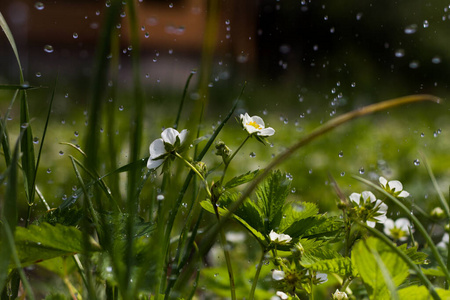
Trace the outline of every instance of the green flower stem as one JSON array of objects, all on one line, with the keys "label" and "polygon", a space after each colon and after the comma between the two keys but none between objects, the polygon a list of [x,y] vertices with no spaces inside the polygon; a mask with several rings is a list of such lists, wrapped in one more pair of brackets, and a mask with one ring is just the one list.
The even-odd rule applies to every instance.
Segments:
[{"label": "green flower stem", "polygon": [[[221,244],[224,254],[226,262],[229,278],[230,282],[231,298],[232,300],[236,300],[235,287],[235,283],[234,278],[231,261],[230,255],[228,250],[227,249],[227,244],[226,237],[224,233],[223,228],[222,227],[219,231],[219,235]],[[217,206],[213,202],[213,206],[218,223],[220,223],[220,217]]]},{"label": "green flower stem", "polygon": [[251,136],[252,135],[247,135],[247,136],[244,140],[239,146],[236,150],[227,161],[225,164],[224,170],[221,178],[219,182],[221,186],[221,184],[222,184],[227,170],[229,165],[232,160],[243,146]]},{"label": "green flower stem", "polygon": [[251,289],[249,297],[250,300],[254,299],[254,295],[256,288],[261,269],[262,269],[263,261],[267,252],[268,251],[264,250],[261,256],[261,258],[258,264],[256,272],[253,280]]},{"label": "green flower stem", "polygon": [[179,158],[201,179],[205,186],[206,193],[208,194],[209,199],[212,199],[212,196],[210,191],[208,187],[208,184],[206,180],[199,172],[195,167],[179,154],[176,152],[174,152],[174,155]]}]

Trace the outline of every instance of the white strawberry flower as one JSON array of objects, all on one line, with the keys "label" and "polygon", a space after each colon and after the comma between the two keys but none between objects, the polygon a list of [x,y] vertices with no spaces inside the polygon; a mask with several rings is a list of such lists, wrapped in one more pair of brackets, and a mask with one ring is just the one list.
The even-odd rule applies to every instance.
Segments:
[{"label": "white strawberry flower", "polygon": [[406,218],[400,218],[394,221],[391,219],[387,219],[384,224],[384,233],[394,239],[395,240],[404,241],[408,240],[409,232],[411,225],[410,221]]},{"label": "white strawberry flower", "polygon": [[332,295],[332,299],[335,300],[347,300],[349,299],[347,294],[345,293],[347,292],[342,292],[337,289],[336,290]]},{"label": "white strawberry flower", "polygon": [[441,242],[440,242],[435,246],[442,248],[447,248],[447,247],[449,243],[449,239],[450,241],[449,234],[447,233],[445,233],[442,238]]},{"label": "white strawberry flower", "polygon": [[288,244],[292,239],[289,235],[285,234],[279,234],[271,230],[270,234],[269,232],[269,237],[271,241],[277,244],[284,245],[284,244]]},{"label": "white strawberry flower", "polygon": [[381,183],[382,188],[395,197],[400,198],[405,198],[409,196],[410,194],[406,191],[403,190],[403,186],[401,182],[397,180],[388,181],[387,179],[381,176],[379,178],[380,185]]},{"label": "white strawberry flower", "polygon": [[250,117],[247,113],[240,115],[240,119],[243,127],[250,135],[255,134],[258,136],[262,137],[266,137],[274,135],[275,131],[273,128],[269,127],[266,128],[264,122],[262,118],[258,116],[254,116]]},{"label": "white strawberry flower", "polygon": [[366,221],[367,225],[373,228],[376,223],[383,223],[387,220],[386,214],[388,206],[380,200],[376,199],[375,195],[369,191],[365,191],[360,194],[358,193],[352,193],[349,198],[356,206],[356,210],[363,221]]},{"label": "white strawberry flower", "polygon": [[182,130],[181,133],[176,130],[172,128],[167,128],[161,133],[161,138],[154,140],[151,144],[149,148],[150,156],[147,163],[147,169],[155,169],[159,167],[163,163],[170,153],[177,150],[181,150],[186,139],[188,132],[186,129]]},{"label": "white strawberry flower", "polygon": [[280,270],[273,270],[272,273],[272,278],[277,281],[283,280],[285,277],[285,272]]}]

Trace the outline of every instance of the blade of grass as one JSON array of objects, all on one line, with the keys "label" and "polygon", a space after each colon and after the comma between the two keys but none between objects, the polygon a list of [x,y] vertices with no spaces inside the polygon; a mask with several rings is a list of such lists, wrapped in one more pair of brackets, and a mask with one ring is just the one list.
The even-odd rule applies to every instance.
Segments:
[{"label": "blade of grass", "polygon": [[405,214],[409,215],[409,217],[413,223],[415,227],[421,234],[430,248],[432,253],[438,264],[442,269],[442,270],[445,275],[447,281],[450,281],[450,273],[445,263],[436,246],[432,240],[428,232],[414,214],[411,214],[411,212],[401,201],[394,197],[379,186],[363,178],[356,176],[351,176],[361,182],[375,189],[384,195],[395,203]]},{"label": "blade of grass", "polygon": [[192,71],[188,77],[187,81],[186,81],[185,85],[181,99],[177,115],[177,116],[173,126],[176,130],[178,127],[180,118],[182,110],[186,96],[188,87],[189,87],[189,84],[192,78],[195,73],[195,71]]},{"label": "blade of grass", "polygon": [[5,115],[3,119],[0,120],[0,139],[4,153],[6,165],[9,166],[11,159],[11,150],[9,144],[9,137],[6,124],[14,103],[18,96],[19,92],[20,91],[16,90]]},{"label": "blade of grass", "polygon": [[[133,49],[131,53],[133,80],[133,94],[134,102],[130,128],[131,128],[130,145],[130,163],[139,160],[139,155],[142,143],[142,133],[143,121],[144,105],[140,74],[140,52],[139,29],[135,5],[135,1],[127,1],[126,6],[128,10],[128,17],[130,28],[131,44]],[[133,245],[134,233],[134,220],[137,213],[139,203],[139,199],[137,195],[137,188],[140,174],[138,169],[134,168],[130,170],[128,177],[128,196],[126,204],[128,216],[127,219],[127,241],[124,256],[126,263],[126,275],[125,273],[126,286],[130,285],[132,273],[132,267],[134,264]],[[123,294],[124,298],[132,299],[136,297],[137,292],[135,288],[126,288],[126,294]]]},{"label": "blade of grass", "polygon": [[24,86],[24,78],[22,68],[20,61],[19,55],[15,41],[13,36],[6,21],[0,11],[0,26],[5,34],[8,40],[16,58],[17,63],[18,63],[20,78],[20,84]]},{"label": "blade of grass", "polygon": [[[54,100],[57,83],[58,78],[58,74],[55,83],[54,88],[51,95],[45,124],[41,140],[39,149],[38,151],[36,164],[35,169],[35,173],[34,173],[31,186],[32,186],[34,191],[36,191],[37,187],[35,186],[36,182],[37,173],[39,166],[41,156],[44,143],[46,135],[50,117],[52,109],[53,102]],[[46,204],[46,203],[42,196],[41,199],[43,199],[44,203]]]},{"label": "blade of grass", "polygon": [[[2,202],[2,208],[0,216],[2,224],[0,227],[0,240],[8,241],[9,246],[5,247],[0,247],[0,291],[2,291],[6,283],[8,272],[8,268],[12,252],[12,246],[14,243],[14,234],[17,223],[18,216],[17,199],[17,186],[19,151],[19,146],[23,131],[21,133],[17,140],[13,153],[11,163],[7,170],[7,177],[8,181],[6,187],[5,196]],[[12,232],[12,239],[8,236]]]},{"label": "blade of grass", "polygon": [[445,198],[440,188],[439,187],[435,177],[431,168],[428,162],[428,160],[425,154],[421,153],[423,163],[429,175],[435,189],[439,197],[438,197],[448,219],[450,219],[450,211],[448,203]]}]

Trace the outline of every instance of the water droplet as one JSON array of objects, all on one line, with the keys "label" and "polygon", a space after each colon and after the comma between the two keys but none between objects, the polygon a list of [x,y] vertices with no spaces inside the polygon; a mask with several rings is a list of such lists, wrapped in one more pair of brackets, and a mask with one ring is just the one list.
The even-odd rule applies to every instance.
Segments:
[{"label": "water droplet", "polygon": [[45,45],[44,47],[44,51],[48,53],[52,53],[54,51],[53,46],[49,45]]},{"label": "water droplet", "polygon": [[437,132],[439,134],[441,134],[442,130],[440,129],[438,129]]},{"label": "water droplet", "polygon": [[361,174],[364,174],[365,172],[364,168],[362,166],[359,170],[360,175]]},{"label": "water droplet", "polygon": [[415,166],[419,166],[420,164],[420,160],[419,159],[415,159],[413,162],[413,163]]},{"label": "water droplet", "polygon": [[296,188],[292,188],[291,191],[291,193],[296,193]]},{"label": "water droplet", "polygon": [[78,33],[74,32],[73,34],[73,38],[76,39],[78,38]]},{"label": "water droplet", "polygon": [[248,155],[252,158],[256,157],[256,154],[253,152],[252,152]]},{"label": "water droplet", "polygon": [[79,136],[79,132],[77,131],[74,132],[75,137],[78,137]]},{"label": "water droplet", "polygon": [[356,14],[356,20],[359,20],[357,21],[361,20],[361,19],[363,15],[364,14],[360,12]]},{"label": "water droplet", "polygon": [[170,3],[169,6],[169,8],[173,8],[174,4],[173,6],[173,3]]},{"label": "water droplet", "polygon": [[289,173],[286,174],[286,179],[290,180],[291,182],[293,180],[293,176]]},{"label": "water droplet", "polygon": [[107,272],[112,272],[113,268],[111,266],[107,266],[106,269]]},{"label": "water droplet", "polygon": [[145,32],[144,37],[147,38],[149,37],[149,32]]},{"label": "water droplet", "polygon": [[64,153],[63,151],[59,151],[59,155],[61,156],[65,154]]},{"label": "water droplet", "polygon": [[406,34],[414,34],[417,30],[417,26],[418,28],[417,24],[412,24],[405,27],[404,32]]},{"label": "water droplet", "polygon": [[340,175],[341,177],[345,176],[345,172],[341,172]]},{"label": "water droplet", "polygon": [[22,125],[21,123],[21,128],[26,129],[29,125],[29,123],[23,123]]},{"label": "water droplet", "polygon": [[441,63],[441,58],[438,56],[434,56],[431,61],[432,61],[433,64],[437,64]]},{"label": "water droplet", "polygon": [[429,24],[428,20],[424,20],[423,23],[423,28],[428,28],[429,26]]},{"label": "water droplet", "polygon": [[36,2],[34,6],[37,10],[43,10],[45,7],[43,3],[41,2]]},{"label": "water droplet", "polygon": [[119,106],[119,111],[123,111],[124,109],[123,105]]},{"label": "water droplet", "polygon": [[405,53],[404,49],[397,49],[395,52],[395,57],[401,58],[402,57],[406,54]]},{"label": "water droplet", "polygon": [[49,174],[52,172],[50,168],[48,168],[46,172]]},{"label": "water droplet", "polygon": [[157,195],[156,199],[159,201],[163,201],[165,199],[164,195],[160,194],[158,195]]},{"label": "water droplet", "polygon": [[420,135],[422,138],[426,135],[422,132]]},{"label": "water droplet", "polygon": [[434,137],[436,138],[438,136],[438,132],[436,131],[434,131],[433,136]]},{"label": "water droplet", "polygon": [[39,72],[36,72],[35,76],[39,78],[43,75]]},{"label": "water droplet", "polygon": [[356,86],[356,83],[354,82],[352,82],[351,85],[352,88]]},{"label": "water droplet", "polygon": [[418,68],[420,64],[419,61],[415,60],[413,62],[412,60],[409,64],[409,67],[412,69],[416,69]]},{"label": "water droplet", "polygon": [[339,157],[342,158],[344,156],[343,151],[340,151],[338,154]]}]

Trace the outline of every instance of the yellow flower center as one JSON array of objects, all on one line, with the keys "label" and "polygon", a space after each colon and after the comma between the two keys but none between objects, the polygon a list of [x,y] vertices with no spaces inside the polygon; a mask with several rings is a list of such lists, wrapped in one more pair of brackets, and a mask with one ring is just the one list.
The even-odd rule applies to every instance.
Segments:
[{"label": "yellow flower center", "polygon": [[247,125],[252,126],[258,130],[262,129],[262,127],[254,121],[251,121],[246,124]]}]

